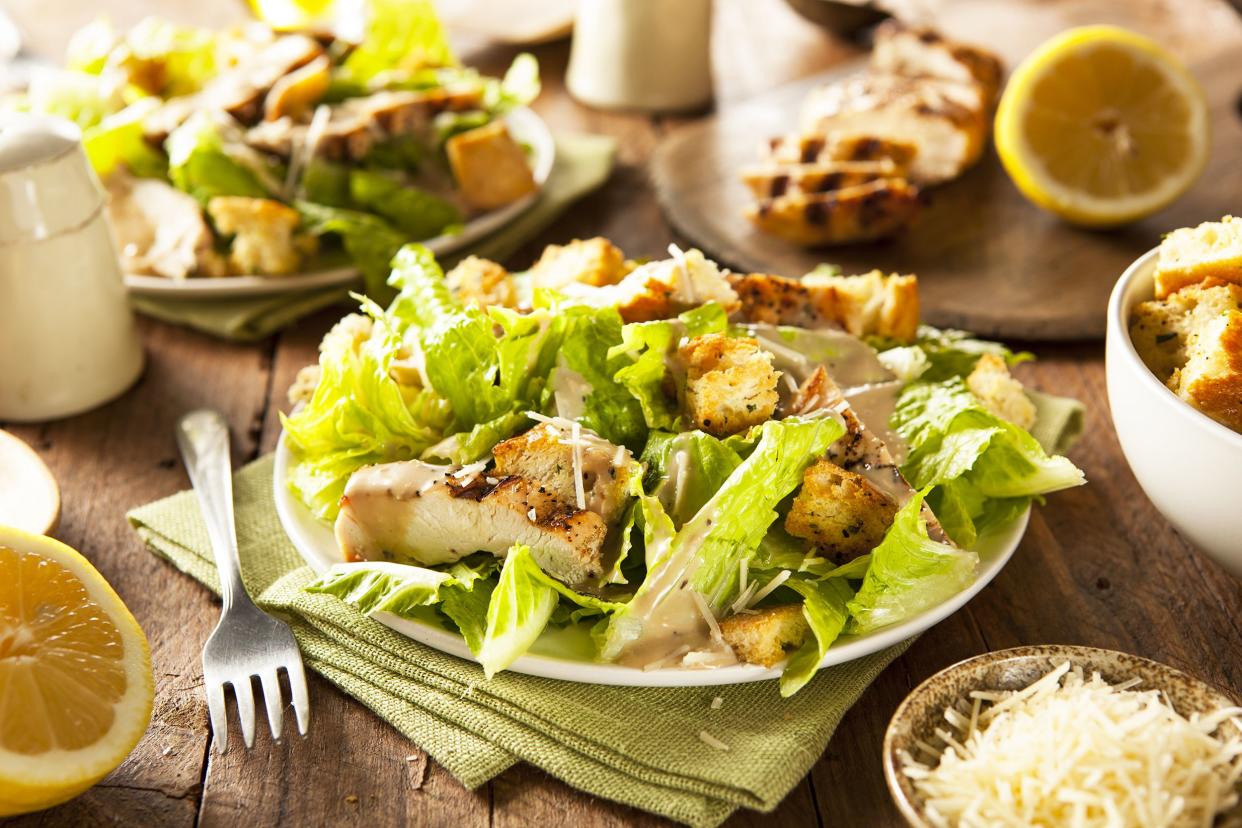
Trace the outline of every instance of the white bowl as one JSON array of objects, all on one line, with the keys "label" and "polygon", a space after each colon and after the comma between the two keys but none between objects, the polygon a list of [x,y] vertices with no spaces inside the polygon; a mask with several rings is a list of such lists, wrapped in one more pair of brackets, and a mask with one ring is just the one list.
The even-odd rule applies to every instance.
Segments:
[{"label": "white bowl", "polygon": [[1144,491],[1164,517],[1184,536],[1237,577],[1242,575],[1242,435],[1224,427],[1179,398],[1153,375],[1138,355],[1129,336],[1129,317],[1133,306],[1154,296],[1153,279],[1158,249],[1154,249],[1135,261],[1118,280],[1109,301],[1106,340],[1106,381],[1112,417],[1123,453]]}]

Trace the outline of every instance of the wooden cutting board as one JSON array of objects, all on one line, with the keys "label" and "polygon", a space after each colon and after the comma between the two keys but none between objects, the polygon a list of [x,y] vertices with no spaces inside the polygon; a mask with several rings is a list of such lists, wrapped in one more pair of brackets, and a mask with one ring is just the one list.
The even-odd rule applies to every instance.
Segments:
[{"label": "wooden cutting board", "polygon": [[864,68],[863,59],[767,93],[672,132],[657,149],[652,168],[657,192],[671,222],[698,247],[734,269],[798,276],[821,262],[837,263],[849,273],[877,268],[919,275],[924,320],[937,326],[964,328],[986,336],[1041,340],[1103,338],[1108,296],[1115,281],[1133,260],[1158,243],[1163,232],[1242,211],[1242,60],[1233,52],[1190,67],[1204,87],[1212,111],[1213,145],[1208,168],[1193,189],[1169,208],[1128,227],[1106,232],[1077,229],[1027,203],[1008,178],[993,148],[958,180],[929,191],[930,203],[916,224],[894,239],[876,243],[806,250],[755,230],[742,214],[752,198],[736,176],[740,168],[756,161],[765,138],[793,130],[803,96],[815,86]]}]

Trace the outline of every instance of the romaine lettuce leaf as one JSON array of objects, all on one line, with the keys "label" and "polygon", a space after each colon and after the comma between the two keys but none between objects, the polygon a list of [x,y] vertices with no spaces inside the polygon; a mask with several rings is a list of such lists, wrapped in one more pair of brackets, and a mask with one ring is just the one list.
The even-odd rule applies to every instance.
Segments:
[{"label": "romaine lettuce leaf", "polygon": [[410,240],[415,241],[436,237],[462,221],[461,213],[449,202],[421,189],[399,181],[382,172],[368,169],[354,169],[349,174],[349,197],[355,207],[377,214],[387,220]]},{"label": "romaine lettuce leaf", "polygon": [[902,472],[915,488],[935,487],[928,500],[950,536],[963,545],[971,545],[980,530],[1018,512],[1032,497],[1084,484],[1083,473],[1065,457],[1047,454],[1031,434],[987,411],[959,377],[939,382],[915,382],[901,392],[891,424],[910,446]]},{"label": "romaine lettuce leaf", "polygon": [[127,103],[123,87],[115,75],[105,76],[49,68],[32,74],[25,98],[29,111],[66,118],[84,129],[97,125],[106,117],[122,110]]},{"label": "romaine lettuce leaf", "polygon": [[366,6],[368,17],[365,34],[343,63],[343,73],[355,83],[373,82],[383,74],[382,80],[398,80],[426,67],[450,66],[457,63],[431,0],[368,0]]},{"label": "romaine lettuce leaf", "polygon": [[[169,165],[169,177],[174,186],[192,196],[204,205],[212,198],[218,196],[241,196],[266,199],[273,193],[268,177],[276,175],[274,170],[256,169],[252,156],[239,146],[227,146],[222,130],[226,128],[216,121],[214,116],[206,111],[199,111],[170,133],[165,142]],[[246,158],[237,157],[239,153],[246,153]]]},{"label": "romaine lettuce leaf", "polygon": [[932,540],[920,515],[924,494],[918,492],[898,512],[883,541],[872,551],[869,566],[860,588],[848,605],[851,616],[850,633],[865,633],[906,620],[960,592],[973,579],[979,556],[975,552]]},{"label": "romaine lettuce leaf", "polygon": [[391,271],[390,262],[406,240],[405,236],[381,218],[368,213],[300,200],[295,203],[306,229],[314,235],[332,234],[339,236],[346,253],[363,274],[366,294],[379,300],[392,293],[386,284]]},{"label": "romaine lettuce leaf", "polygon": [[623,605],[576,593],[561,582],[547,575],[539,568],[529,547],[516,543],[507,553],[498,581],[487,610],[487,622],[481,648],[476,654],[488,678],[507,667],[529,649],[548,623],[560,599],[564,598],[593,614],[617,612]]},{"label": "romaine lettuce leaf", "polygon": [[122,164],[135,176],[166,179],[169,164],[163,153],[152,147],[144,138],[142,121],[158,104],[154,98],[143,98],[118,113],[107,116],[99,123],[83,130],[83,147],[97,175],[103,180],[115,171]]},{"label": "romaine lettuce leaf", "polygon": [[350,169],[344,165],[317,156],[307,161],[298,184],[298,194],[301,199],[319,206],[352,209],[353,205],[350,195]]},{"label": "romaine lettuce leaf", "polygon": [[360,341],[350,336],[326,336],[320,356],[321,377],[307,406],[281,418],[294,460],[288,485],[320,519],[333,520],[338,512],[338,502],[350,473],[365,465],[419,458],[423,451],[442,438],[451,420],[446,401],[433,391],[399,383],[390,374],[391,363],[403,345],[398,335],[379,321],[369,337]]},{"label": "romaine lettuce leaf", "polygon": [[711,498],[741,463],[744,459],[724,442],[700,430],[675,434],[667,432],[652,432],[642,457],[647,466],[650,493],[659,499],[676,527],[680,527],[694,516]]},{"label": "romaine lettuce leaf", "polygon": [[[881,353],[881,361],[906,363],[909,368],[912,360],[917,361],[919,370],[918,377],[924,381],[937,382],[954,377],[965,377],[971,372],[979,358],[985,354],[992,354],[1003,357],[1011,365],[1034,359],[1028,351],[1015,353],[1000,343],[978,339],[968,332],[951,329],[940,329],[922,324],[919,328],[915,343],[911,345],[874,338],[867,341]],[[882,354],[897,348],[916,348],[923,352],[923,360],[906,353],[894,354],[887,358]]]},{"label": "romaine lettuce leaf", "polygon": [[560,341],[557,361],[545,394],[552,394],[558,415],[575,419],[605,439],[638,451],[644,444],[648,431],[641,403],[613,377],[627,361],[621,356],[610,356],[610,349],[621,341],[623,327],[621,317],[615,308],[594,308],[572,305],[559,308],[552,322],[552,337]]},{"label": "romaine lettuce leaf", "polygon": [[847,606],[853,596],[853,592],[844,578],[818,579],[794,573],[781,585],[799,594],[803,600],[803,612],[812,633],[797,650],[790,655],[780,678],[779,684],[782,697],[790,697],[799,690],[814,676],[828,649],[843,631],[850,616]]}]

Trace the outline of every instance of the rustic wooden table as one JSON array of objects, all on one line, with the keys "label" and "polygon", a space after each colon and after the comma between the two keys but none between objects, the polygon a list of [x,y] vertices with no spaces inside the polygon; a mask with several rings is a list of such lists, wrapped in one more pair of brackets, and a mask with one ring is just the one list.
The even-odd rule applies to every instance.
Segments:
[{"label": "rustic wooden table", "polygon": [[[178,414],[204,404],[224,411],[234,431],[234,462],[244,463],[275,446],[286,389],[298,368],[314,359],[316,343],[335,317],[326,312],[258,345],[233,345],[160,323],[141,323],[149,364],[139,384],[119,400],[92,413],[52,424],[11,426],[47,459],[62,485],[65,506],[57,535],[90,556],[127,602],[150,637],[158,686],[151,730],[125,764],[101,784],[70,804],[14,822],[21,825],[325,825],[655,825],[660,819],[579,793],[530,766],[517,766],[480,790],[467,791],[416,747],[324,680],[312,676],[314,723],[308,738],[273,743],[260,733],[257,749],[214,756],[201,686],[200,649],[217,615],[217,604],[203,588],[147,553],[124,521],[125,510],[188,486],[171,435]],[[1049,498],[1034,514],[1024,543],[1004,572],[963,610],[934,628],[887,670],[846,718],[820,762],[771,817],[739,813],[730,824],[889,825],[899,821],[881,779],[881,732],[900,698],[929,674],[964,657],[1012,645],[1053,642],[1113,647],[1165,661],[1242,696],[1242,585],[1187,545],[1153,509],[1127,468],[1109,421],[1101,343],[1038,347],[1040,362],[1022,368],[1024,381],[1087,403],[1087,435],[1073,453],[1091,485]],[[544,69],[545,92],[536,107],[556,129],[607,133],[619,139],[620,164],[612,180],[514,258],[519,264],[531,261],[544,244],[602,233],[634,256],[657,254],[675,240],[654,199],[644,168],[655,143],[676,122],[642,115],[597,113],[574,103],[562,89],[567,43],[536,48]],[[1065,24],[1095,21],[1122,22],[1153,33],[1188,58],[1242,45],[1242,24],[1225,3],[1104,0],[1038,3],[922,0],[918,7],[948,31],[992,45],[1012,58]],[[716,45],[719,100],[726,104],[828,66],[858,51],[803,22],[777,0],[719,0]],[[155,12],[202,24],[230,22],[242,14],[241,5],[143,0],[5,0],[36,52],[58,56],[69,33],[104,10],[121,26]],[[493,71],[506,65],[514,50],[460,39],[465,58]]]}]

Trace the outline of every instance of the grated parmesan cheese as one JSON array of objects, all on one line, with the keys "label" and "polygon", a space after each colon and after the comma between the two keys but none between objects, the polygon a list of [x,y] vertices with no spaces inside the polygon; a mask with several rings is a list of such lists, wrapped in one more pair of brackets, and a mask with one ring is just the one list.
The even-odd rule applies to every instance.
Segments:
[{"label": "grated parmesan cheese", "polygon": [[712,699],[711,705],[711,709],[715,710],[719,710],[723,705],[724,700],[721,696],[717,696]]},{"label": "grated parmesan cheese", "polygon": [[1170,828],[1213,825],[1214,816],[1237,806],[1242,767],[1242,736],[1216,734],[1225,721],[1242,728],[1242,708],[1228,708],[1206,715],[1180,716],[1158,690],[1135,690],[1138,680],[1112,685],[1065,662],[1020,692],[972,692],[969,714],[950,707],[943,716],[951,729],[937,729],[939,748],[920,741],[919,750],[928,756],[926,765],[903,752],[904,771],[924,801],[928,820],[935,826],[1036,826]]},{"label": "grated parmesan cheese", "polygon": [[583,472],[582,442],[581,427],[578,422],[573,421],[571,434],[573,443],[572,448],[573,468],[575,483],[575,492],[577,507],[580,511],[586,508],[585,490]]},{"label": "grated parmesan cheese", "polygon": [[727,751],[731,749],[729,745],[714,736],[705,730],[701,730],[698,735],[701,741],[709,746],[718,750]]},{"label": "grated parmesan cheese", "polygon": [[769,583],[755,593],[745,606],[748,608],[757,604],[764,598],[784,583],[791,575],[790,570],[781,570]]}]

